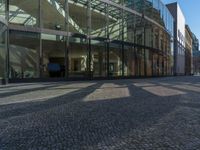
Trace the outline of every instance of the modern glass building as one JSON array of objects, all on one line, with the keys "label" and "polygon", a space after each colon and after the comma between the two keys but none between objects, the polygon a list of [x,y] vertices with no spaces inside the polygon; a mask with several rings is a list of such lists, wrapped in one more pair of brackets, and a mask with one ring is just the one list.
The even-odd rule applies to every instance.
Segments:
[{"label": "modern glass building", "polygon": [[8,44],[7,40],[8,26],[6,14],[6,4],[5,6],[6,0],[0,0],[0,84],[4,82],[6,78],[7,74],[6,70],[8,70],[6,64],[7,64],[6,61],[8,60],[7,51],[8,53],[7,49],[8,51],[7,42]]},{"label": "modern glass building", "polygon": [[[163,3],[159,0],[0,0],[0,15],[1,21],[0,43],[1,49],[0,53],[1,69],[0,77],[5,79],[7,78],[12,81],[16,80],[35,79],[75,79],[112,78],[134,77],[157,76],[163,76],[172,75],[173,71],[173,17]],[[7,25],[5,21],[7,17],[9,31],[7,36],[5,32]],[[6,51],[6,40],[8,46]]]}]

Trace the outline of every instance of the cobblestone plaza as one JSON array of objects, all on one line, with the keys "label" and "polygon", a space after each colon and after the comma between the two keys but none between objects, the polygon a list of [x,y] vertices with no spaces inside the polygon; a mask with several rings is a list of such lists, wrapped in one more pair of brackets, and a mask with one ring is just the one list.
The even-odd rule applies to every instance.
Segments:
[{"label": "cobblestone plaza", "polygon": [[200,149],[200,81],[199,77],[170,77],[163,78],[124,80],[90,81],[80,82],[63,82],[51,83],[47,82],[35,83],[11,84],[0,87],[0,150],[34,150],[39,149],[43,150],[47,149],[92,150],[102,149],[109,150],[124,150],[128,149],[133,150],[196,150]]}]

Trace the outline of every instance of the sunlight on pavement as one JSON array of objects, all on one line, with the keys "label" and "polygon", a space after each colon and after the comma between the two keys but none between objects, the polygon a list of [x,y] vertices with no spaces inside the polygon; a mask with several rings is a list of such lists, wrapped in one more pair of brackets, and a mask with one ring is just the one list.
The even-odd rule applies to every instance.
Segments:
[{"label": "sunlight on pavement", "polygon": [[[96,83],[86,83],[84,84],[71,84],[55,85],[54,87],[42,86],[43,89],[40,89],[38,90],[34,88],[31,90],[31,88],[29,89],[30,91],[23,91],[26,89],[22,88],[22,89],[19,87],[15,88],[16,91],[8,93],[8,95],[4,96],[3,97],[0,93],[0,105],[11,104],[16,103],[31,102],[40,101],[44,101],[61,96],[65,95],[66,94],[70,94],[70,93],[78,91],[83,88],[86,88],[95,84]],[[7,89],[8,91],[10,90],[8,89]]]},{"label": "sunlight on pavement", "polygon": [[173,87],[185,90],[189,90],[195,92],[200,92],[200,87],[198,87],[190,85],[175,85],[177,86],[173,86]]},{"label": "sunlight on pavement", "polygon": [[85,98],[82,100],[86,102],[89,101],[94,101],[103,100],[107,100],[111,99],[110,100],[119,98],[123,98],[128,97],[130,96],[129,89],[126,87],[122,87],[119,85],[114,84],[110,83],[104,83],[101,87],[97,89],[93,92],[85,97]]},{"label": "sunlight on pavement", "polygon": [[59,90],[51,89],[47,90],[44,90],[29,92],[23,94],[13,95],[3,98],[0,98],[0,105],[10,104],[15,103],[30,102],[37,101],[43,101],[53,98],[61,96],[65,94],[68,94],[77,90],[75,89],[62,90],[58,89]]},{"label": "sunlight on pavement", "polygon": [[169,96],[182,95],[187,93],[181,91],[168,88],[161,86],[153,86],[151,87],[143,87],[142,89],[147,91],[155,95],[160,96]]}]

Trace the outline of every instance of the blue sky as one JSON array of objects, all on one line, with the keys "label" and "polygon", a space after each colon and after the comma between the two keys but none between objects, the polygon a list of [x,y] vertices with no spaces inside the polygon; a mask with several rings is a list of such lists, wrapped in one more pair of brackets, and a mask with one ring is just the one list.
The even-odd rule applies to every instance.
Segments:
[{"label": "blue sky", "polygon": [[190,27],[193,33],[195,33],[195,34],[200,41],[200,0],[161,0],[165,3],[178,2],[185,16],[186,20],[186,22]]}]

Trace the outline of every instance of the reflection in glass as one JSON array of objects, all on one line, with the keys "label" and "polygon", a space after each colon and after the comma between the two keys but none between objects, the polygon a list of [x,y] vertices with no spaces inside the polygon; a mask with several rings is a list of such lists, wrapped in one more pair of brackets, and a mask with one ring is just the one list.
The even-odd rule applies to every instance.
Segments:
[{"label": "reflection in glass", "polygon": [[39,0],[9,0],[9,23],[14,24],[16,24],[26,26],[37,26],[39,22]]},{"label": "reflection in glass", "polygon": [[9,47],[10,53],[10,78],[35,78],[39,77],[39,44],[40,46],[39,39],[39,35],[35,33],[26,32],[14,31],[11,30],[10,33],[10,43]]},{"label": "reflection in glass", "polygon": [[124,62],[124,76],[134,76],[136,75],[135,70],[136,72],[136,64],[135,60],[136,62],[134,47],[132,46],[125,45],[124,48],[124,57],[125,55]]},{"label": "reflection in glass", "polygon": [[152,51],[148,49],[146,49],[145,52],[146,66],[146,76],[152,76]]},{"label": "reflection in glass", "polygon": [[5,14],[6,10],[5,12],[6,5],[5,4],[6,0],[0,0],[0,17],[4,19],[5,19]]},{"label": "reflection in glass", "polygon": [[[159,0],[136,0],[132,1],[128,0],[110,0],[109,2],[81,0],[15,0],[9,0],[9,22],[16,30],[27,30],[30,32],[21,32],[12,30],[10,40],[10,78],[33,78],[42,77],[47,78],[52,77],[61,78],[69,76],[69,78],[84,77],[107,77],[108,75],[112,77],[127,76],[153,76],[171,74],[173,58],[173,47],[172,43],[173,39],[173,18],[163,3]],[[0,0],[0,17],[5,15],[5,0]],[[159,24],[159,26],[154,23],[149,21],[146,17],[148,17]],[[134,14],[129,10],[132,9],[142,14]],[[28,28],[24,28],[21,26],[28,26]],[[124,7],[130,8],[125,10]]]},{"label": "reflection in glass", "polygon": [[122,45],[118,43],[110,43],[109,59],[109,74],[112,78],[113,75],[113,77],[122,76]]},{"label": "reflection in glass", "polygon": [[94,78],[95,77],[106,77],[107,73],[107,58],[106,43],[104,41],[92,40],[91,42],[92,46],[91,47],[92,51],[91,58],[91,70]]},{"label": "reflection in glass", "polygon": [[60,78],[65,76],[65,40],[64,36],[55,35],[47,34],[42,34],[41,39],[42,37],[42,64],[43,62],[42,69],[42,76],[45,77],[55,77]]},{"label": "reflection in glass", "polygon": [[65,8],[65,2],[60,0],[41,0],[41,7],[42,7],[41,11],[42,27],[45,28],[55,30],[65,30],[65,19],[66,15]]},{"label": "reflection in glass", "polygon": [[70,0],[68,6],[69,4],[69,13],[68,18],[69,28],[69,32],[77,33],[82,34],[83,34],[87,35],[89,30],[89,17],[90,19],[89,13],[90,11],[88,5],[87,0]]},{"label": "reflection in glass", "polygon": [[69,77],[88,77],[89,72],[89,68],[88,63],[89,62],[88,55],[88,42],[85,38],[75,37],[70,37],[69,50],[69,69]]},{"label": "reflection in glass", "polygon": [[5,76],[5,60],[6,54],[5,56],[6,52],[5,54],[6,50],[6,26],[0,22],[0,79],[3,79]]}]

